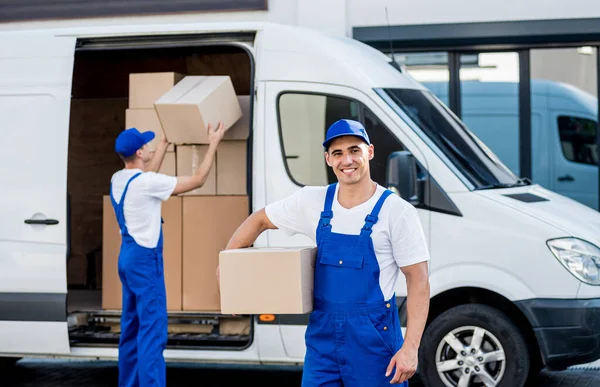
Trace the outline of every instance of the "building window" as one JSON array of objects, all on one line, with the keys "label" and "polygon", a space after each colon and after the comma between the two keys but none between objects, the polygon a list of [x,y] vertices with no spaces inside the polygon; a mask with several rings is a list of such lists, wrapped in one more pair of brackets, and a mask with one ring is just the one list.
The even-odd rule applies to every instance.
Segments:
[{"label": "building window", "polygon": [[588,119],[569,116],[558,116],[558,127],[562,150],[565,157],[570,161],[586,164],[594,165],[598,165],[598,152],[596,142],[596,122]]},{"label": "building window", "polygon": [[346,98],[337,96],[288,92],[281,95],[278,102],[278,111],[284,158],[287,170],[293,181],[299,185],[326,185],[337,181],[330,167],[325,163],[323,143],[328,126],[340,119],[352,119],[362,122],[375,148],[375,156],[370,165],[372,179],[381,185],[385,187],[386,183],[386,163],[388,155],[392,152],[405,149],[399,141],[383,124],[377,117],[360,102]]}]

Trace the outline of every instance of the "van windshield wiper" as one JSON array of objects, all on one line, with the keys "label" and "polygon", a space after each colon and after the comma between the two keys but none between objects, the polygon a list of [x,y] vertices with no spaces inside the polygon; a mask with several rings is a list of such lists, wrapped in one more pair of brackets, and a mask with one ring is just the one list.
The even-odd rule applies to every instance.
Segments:
[{"label": "van windshield wiper", "polygon": [[495,184],[486,185],[475,188],[475,190],[498,189],[501,188],[511,188],[519,186],[521,186],[524,184],[512,183],[493,183]]},{"label": "van windshield wiper", "polygon": [[520,178],[514,183],[497,183],[486,185],[479,187],[478,186],[475,190],[495,189],[502,188],[510,188],[522,186],[530,185],[533,183],[527,178]]}]

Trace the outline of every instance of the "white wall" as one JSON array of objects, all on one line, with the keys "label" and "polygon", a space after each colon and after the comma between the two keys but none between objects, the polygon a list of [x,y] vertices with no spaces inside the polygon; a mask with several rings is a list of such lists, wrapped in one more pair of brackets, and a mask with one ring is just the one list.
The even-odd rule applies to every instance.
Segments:
[{"label": "white wall", "polygon": [[[352,36],[352,26],[379,26],[386,25],[386,8],[387,6],[390,25],[448,23],[573,18],[593,18],[600,17],[600,1],[592,0],[571,0],[567,3],[563,0],[422,0],[415,1],[398,0],[268,0],[268,11],[196,13],[188,13],[177,15],[134,17],[120,17],[40,22],[32,22],[37,26],[54,25],[58,24],[62,26],[153,23],[179,23],[223,21],[265,21],[302,26],[340,35]],[[0,23],[0,29],[19,29],[32,23]]]},{"label": "white wall", "polygon": [[385,24],[385,7],[388,7],[390,25],[449,23],[493,21],[581,18],[589,18],[600,17],[600,1],[592,0],[571,0],[567,2],[563,0],[423,0],[416,1],[395,0],[348,0],[349,15],[348,21],[350,26],[372,26]]}]

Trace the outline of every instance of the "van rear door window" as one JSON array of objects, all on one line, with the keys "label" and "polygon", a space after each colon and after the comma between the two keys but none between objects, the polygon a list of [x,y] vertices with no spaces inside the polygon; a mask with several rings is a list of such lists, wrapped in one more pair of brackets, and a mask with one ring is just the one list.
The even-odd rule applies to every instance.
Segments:
[{"label": "van rear door window", "polygon": [[594,165],[598,165],[598,151],[596,142],[597,126],[595,121],[588,119],[569,116],[558,116],[558,128],[562,151],[564,156],[567,160],[579,163]]}]

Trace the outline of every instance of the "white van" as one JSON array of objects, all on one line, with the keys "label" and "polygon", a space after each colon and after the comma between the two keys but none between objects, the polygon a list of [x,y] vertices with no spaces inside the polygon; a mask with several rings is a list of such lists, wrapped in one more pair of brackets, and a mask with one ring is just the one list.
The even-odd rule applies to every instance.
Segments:
[{"label": "white van", "polygon": [[[271,24],[221,23],[118,26],[0,32],[0,160],[2,175],[0,238],[0,355],[6,357],[41,356],[116,360],[118,335],[109,328],[118,321],[118,312],[103,310],[100,305],[79,310],[71,306],[76,297],[67,286],[67,276],[79,274],[76,267],[66,268],[72,240],[95,236],[77,223],[99,218],[98,204],[109,185],[108,166],[120,169],[120,162],[112,150],[114,137],[124,124],[121,116],[91,111],[74,123],[70,113],[75,100],[118,99],[127,95],[127,75],[131,72],[185,70],[189,73],[230,74],[237,91],[251,95],[251,133],[248,143],[247,169],[250,211],[287,196],[307,184],[326,184],[334,178],[324,163],[321,144],[327,125],[342,117],[362,120],[376,146],[372,169],[375,181],[392,189],[417,207],[431,250],[431,310],[420,353],[420,375],[428,386],[504,385],[521,386],[527,374],[535,374],[543,365],[560,368],[600,358],[600,216],[596,211],[514,176],[439,100],[378,51],[351,39],[327,36],[305,29]],[[302,364],[306,315],[248,316],[234,317],[208,313],[169,313],[170,322],[186,322],[191,329],[170,334],[165,356],[168,361],[185,361],[266,364]],[[277,230],[262,234],[256,246],[307,245],[312,241],[301,237],[290,238]],[[248,329],[237,335],[225,335],[220,328],[234,319],[248,318]],[[402,277],[397,286],[400,320],[406,326],[406,285]],[[68,193],[85,199],[67,201]],[[78,206],[81,218],[71,216]]]}]

